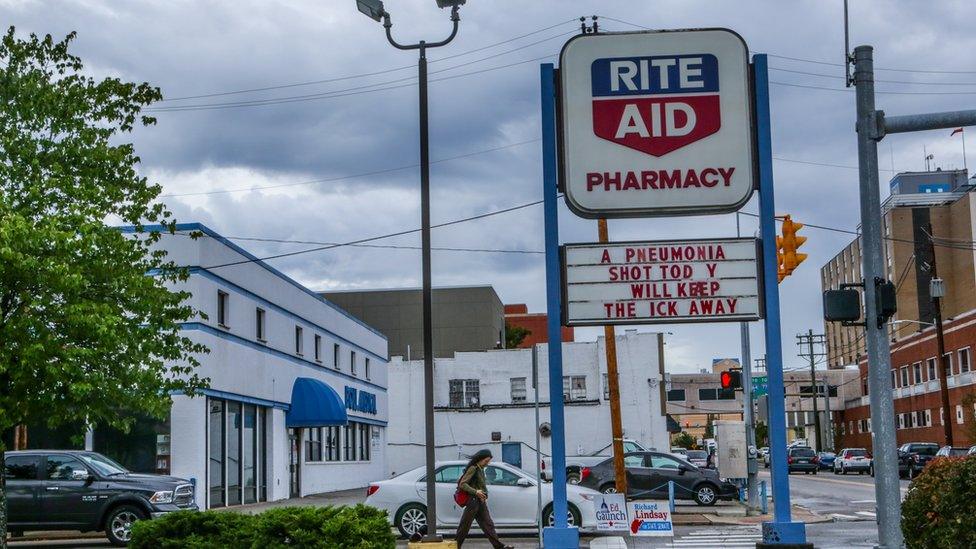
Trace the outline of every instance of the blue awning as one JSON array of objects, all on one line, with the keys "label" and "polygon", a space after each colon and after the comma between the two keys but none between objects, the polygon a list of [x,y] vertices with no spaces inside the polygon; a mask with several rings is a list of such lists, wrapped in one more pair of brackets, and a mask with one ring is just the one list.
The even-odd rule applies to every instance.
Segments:
[{"label": "blue awning", "polygon": [[290,408],[286,414],[286,427],[291,428],[316,427],[325,426],[344,425],[348,422],[344,403],[335,390],[323,382],[316,379],[300,377],[295,380],[293,387]]}]

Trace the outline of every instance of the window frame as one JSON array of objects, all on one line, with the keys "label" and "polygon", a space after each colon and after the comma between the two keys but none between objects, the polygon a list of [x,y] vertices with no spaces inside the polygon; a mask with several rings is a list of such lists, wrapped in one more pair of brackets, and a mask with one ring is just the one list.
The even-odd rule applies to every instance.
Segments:
[{"label": "window frame", "polygon": [[219,289],[217,291],[217,311],[216,318],[218,326],[226,329],[229,328],[229,293],[223,290]]},{"label": "window frame", "polygon": [[339,343],[334,343],[333,348],[333,366],[335,370],[341,370],[341,351]]},{"label": "window frame", "polygon": [[255,339],[260,342],[265,343],[267,342],[266,323],[266,310],[260,307],[255,307]]},{"label": "window frame", "polygon": [[294,335],[295,333],[295,354],[298,356],[304,356],[303,351],[304,338],[303,327],[299,325],[296,325]]},{"label": "window frame", "polygon": [[[965,347],[957,350],[959,369],[960,374],[968,372],[972,370],[970,347]],[[963,370],[963,363],[965,362],[965,370]],[[965,357],[965,361],[962,360],[964,355]]]},{"label": "window frame", "polygon": [[512,377],[510,380],[510,398],[512,403],[515,404],[523,403],[527,402],[527,377]]},{"label": "window frame", "polygon": [[356,365],[356,350],[350,350],[350,372],[352,376],[358,377]]},{"label": "window frame", "polygon": [[315,362],[321,363],[321,346],[322,338],[320,334],[313,334],[313,354]]}]

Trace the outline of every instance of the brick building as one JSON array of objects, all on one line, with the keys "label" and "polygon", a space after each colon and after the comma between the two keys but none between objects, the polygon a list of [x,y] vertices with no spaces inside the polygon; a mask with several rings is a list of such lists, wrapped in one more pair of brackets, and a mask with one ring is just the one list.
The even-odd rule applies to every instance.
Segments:
[{"label": "brick building", "polygon": [[[519,344],[517,348],[530,348],[534,345],[548,342],[547,319],[547,313],[529,313],[526,304],[513,304],[504,306],[505,325],[524,328],[529,332],[523,341]],[[561,326],[561,336],[563,342],[575,342],[574,327]]]},{"label": "brick building", "polygon": [[[892,377],[897,441],[899,445],[908,442],[927,442],[944,443],[944,430],[937,357],[937,342],[934,328],[926,327],[910,336],[904,337],[892,345]],[[948,380],[950,407],[948,418],[950,422],[955,446],[975,445],[976,440],[973,436],[976,425],[976,406],[965,398],[976,398],[976,373],[972,371],[973,349],[976,344],[976,310],[944,323],[945,348],[951,364]],[[862,389],[864,396],[848,400],[843,411],[835,416],[835,430],[843,447],[872,447],[869,395],[866,378],[868,364],[863,359],[859,365]]]}]

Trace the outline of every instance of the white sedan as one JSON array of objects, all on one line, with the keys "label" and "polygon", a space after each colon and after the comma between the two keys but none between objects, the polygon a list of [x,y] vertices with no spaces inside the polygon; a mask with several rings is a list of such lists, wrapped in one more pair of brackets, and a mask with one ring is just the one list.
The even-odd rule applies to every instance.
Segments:
[{"label": "white sedan", "polygon": [[[485,470],[488,487],[488,506],[497,530],[535,528],[538,522],[536,481],[522,470],[504,463],[491,463]],[[370,483],[365,504],[387,511],[391,521],[403,536],[409,537],[427,524],[426,505],[426,482],[425,467],[420,467],[387,480]],[[466,461],[437,462],[435,471],[437,504],[437,529],[455,529],[463,512],[453,499],[458,481],[466,466]],[[585,530],[595,529],[596,523],[593,499],[600,494],[593,490],[572,485],[567,485],[568,522]],[[542,483],[543,515],[547,524],[553,525],[552,484]]]}]

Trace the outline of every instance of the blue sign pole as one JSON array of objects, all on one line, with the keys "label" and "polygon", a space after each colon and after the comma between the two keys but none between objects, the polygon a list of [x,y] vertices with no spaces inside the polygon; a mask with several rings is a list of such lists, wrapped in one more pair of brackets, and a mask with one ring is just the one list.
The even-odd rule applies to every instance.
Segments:
[{"label": "blue sign pole", "polygon": [[766,544],[794,544],[805,543],[805,523],[792,521],[788,470],[786,460],[786,431],[780,311],[774,192],[772,162],[767,58],[764,54],[753,55],[754,81],[760,187],[760,231],[762,242],[764,298],[765,302],[765,317],[764,321],[768,385],[768,411],[771,473],[774,502],[774,521],[763,523],[763,539]]},{"label": "blue sign pole", "polygon": [[554,66],[550,63],[540,65],[541,93],[541,112],[543,163],[544,223],[545,231],[548,349],[550,419],[551,427],[552,481],[554,525],[543,529],[543,546],[547,549],[576,549],[579,545],[578,528],[568,526],[567,515],[568,511],[566,483],[565,425],[562,393],[561,302],[561,272],[558,231],[558,206]]}]

